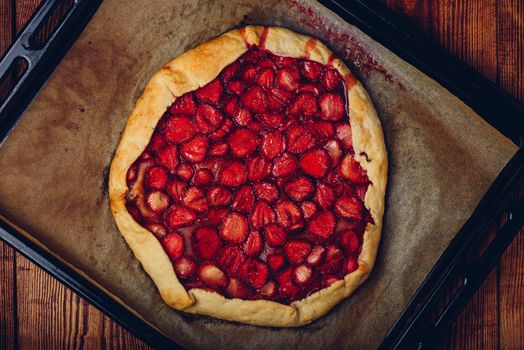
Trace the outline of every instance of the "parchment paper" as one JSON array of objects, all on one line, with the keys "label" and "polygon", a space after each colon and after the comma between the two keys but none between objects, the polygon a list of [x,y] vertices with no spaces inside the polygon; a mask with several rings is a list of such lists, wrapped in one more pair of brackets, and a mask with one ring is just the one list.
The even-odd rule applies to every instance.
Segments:
[{"label": "parchment paper", "polygon": [[[316,3],[290,1],[237,1],[106,0],[0,150],[0,211],[48,248],[101,285],[151,324],[182,345],[191,348],[235,349],[240,348],[347,348],[364,349],[377,347],[442,252],[471,213],[492,181],[515,152],[517,148],[450,93],[359,31]],[[320,38],[347,62],[368,89],[383,123],[390,163],[385,224],[376,267],[368,281],[324,318],[300,329],[275,329],[255,327],[184,314],[166,306],[119,233],[109,211],[107,189],[107,172],[121,132],[137,98],[148,80],[162,65],[186,50],[242,23],[282,25]]]}]

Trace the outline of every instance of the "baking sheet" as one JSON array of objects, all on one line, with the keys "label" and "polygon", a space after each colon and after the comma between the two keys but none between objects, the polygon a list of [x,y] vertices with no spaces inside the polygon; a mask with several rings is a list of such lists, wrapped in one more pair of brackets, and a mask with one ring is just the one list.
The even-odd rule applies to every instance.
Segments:
[{"label": "baking sheet", "polygon": [[[4,144],[0,147],[0,211],[52,251],[97,282],[151,324],[183,346],[194,348],[352,348],[359,349],[376,348],[445,248],[472,212],[491,183],[518,148],[443,88],[319,4],[307,1],[232,1],[106,0]],[[153,284],[135,259],[119,233],[109,211],[107,173],[116,146],[134,102],[153,73],[165,63],[188,49],[236,26],[242,23],[282,25],[320,38],[350,66],[368,89],[383,123],[390,165],[384,230],[376,267],[369,279],[355,294],[313,324],[297,329],[274,329],[250,326],[184,314],[170,308],[162,302]]]}]

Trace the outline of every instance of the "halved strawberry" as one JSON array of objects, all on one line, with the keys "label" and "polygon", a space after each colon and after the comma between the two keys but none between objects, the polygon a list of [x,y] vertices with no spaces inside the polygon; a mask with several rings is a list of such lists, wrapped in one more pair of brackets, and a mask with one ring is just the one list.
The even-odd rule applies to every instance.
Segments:
[{"label": "halved strawberry", "polygon": [[145,225],[145,228],[154,234],[157,239],[161,240],[167,235],[168,231],[166,227],[164,225],[156,223],[150,223]]},{"label": "halved strawberry", "polygon": [[246,299],[250,296],[251,292],[249,289],[240,279],[236,278],[230,278],[229,283],[225,291],[226,296],[233,298]]},{"label": "halved strawberry", "polygon": [[342,197],[337,200],[335,206],[335,211],[339,217],[347,219],[351,219],[358,220],[362,219],[362,215],[363,207],[362,203],[355,197]]},{"label": "halved strawberry", "polygon": [[298,117],[305,118],[309,118],[313,117],[318,114],[318,102],[316,97],[311,93],[301,93],[288,105],[287,111],[288,115]]},{"label": "halved strawberry", "polygon": [[337,164],[340,157],[341,157],[342,153],[341,147],[338,141],[334,139],[328,141],[327,142],[324,147],[326,149],[330,156],[332,161],[332,164]]},{"label": "halved strawberry", "polygon": [[195,116],[195,121],[198,131],[206,134],[211,132],[217,129],[220,125],[222,121],[223,117],[221,112],[216,108],[210,105],[205,103],[201,103],[198,107]]},{"label": "halved strawberry", "polygon": [[262,251],[263,246],[263,242],[261,234],[257,231],[251,231],[248,236],[243,246],[244,252],[249,256],[258,256]]},{"label": "halved strawberry", "polygon": [[344,148],[348,149],[352,148],[352,133],[350,125],[346,123],[344,123],[336,126],[336,130],[337,138],[341,141]]},{"label": "halved strawberry", "polygon": [[354,158],[352,154],[348,153],[342,160],[339,169],[339,174],[343,177],[347,179],[351,182],[357,184],[364,184],[368,182],[367,176],[365,172],[360,165]]},{"label": "halved strawberry", "polygon": [[205,158],[209,144],[208,138],[203,136],[197,136],[190,141],[181,146],[180,152],[182,156],[187,160],[195,163],[203,161]]},{"label": "halved strawberry", "polygon": [[190,277],[196,272],[197,266],[196,262],[195,261],[192,257],[186,256],[181,256],[181,257],[177,259],[174,263],[174,268],[176,272],[178,278],[180,278],[185,279]]},{"label": "halved strawberry", "polygon": [[168,195],[160,191],[153,191],[148,194],[146,198],[146,201],[148,205],[153,211],[157,213],[161,213],[167,209],[169,205],[170,201],[170,199]]},{"label": "halved strawberry", "polygon": [[184,117],[170,117],[164,125],[164,134],[167,140],[172,143],[179,143],[192,138],[196,132],[196,128],[192,121],[188,118]]},{"label": "halved strawberry", "polygon": [[212,287],[219,288],[228,286],[228,279],[224,272],[217,267],[211,263],[205,263],[200,266],[198,271],[198,275],[201,281],[208,285]]},{"label": "halved strawberry", "polygon": [[320,107],[320,115],[322,119],[326,120],[335,121],[340,119],[345,115],[344,101],[342,97],[338,94],[331,93],[327,93],[322,96],[319,103]]},{"label": "halved strawberry", "polygon": [[269,112],[258,115],[258,119],[269,127],[273,128],[277,128],[280,125],[284,118],[284,115],[277,113],[272,112]]},{"label": "halved strawberry", "polygon": [[326,250],[326,254],[325,261],[318,267],[318,271],[325,275],[328,274],[338,273],[344,260],[344,256],[341,250],[334,244],[330,244]]},{"label": "halved strawberry", "polygon": [[279,254],[274,254],[276,255],[272,255],[267,258],[267,261],[272,270],[276,272],[277,271],[281,269],[285,264],[285,259],[283,255]]},{"label": "halved strawberry", "polygon": [[293,271],[293,281],[298,284],[300,285],[304,285],[308,284],[312,281],[313,277],[313,272],[312,268],[306,265],[302,264],[303,265],[296,266]]},{"label": "halved strawberry", "polygon": [[312,84],[304,84],[299,87],[297,91],[299,93],[310,93],[317,97],[325,90],[321,89],[318,85]]},{"label": "halved strawberry", "polygon": [[276,276],[276,278],[279,284],[279,292],[291,298],[295,296],[299,292],[299,288],[295,285],[292,279],[293,272],[293,268],[290,266],[285,269]]},{"label": "halved strawberry", "polygon": [[267,182],[259,182],[254,184],[254,189],[256,194],[258,198],[259,199],[267,201],[268,203],[272,203],[278,199],[278,190],[277,186],[271,183]]},{"label": "halved strawberry", "polygon": [[308,201],[304,201],[303,203],[302,201],[301,207],[305,221],[311,217],[316,213],[317,209],[315,203]]},{"label": "halved strawberry", "polygon": [[254,181],[259,181],[265,179],[271,172],[271,165],[268,161],[261,157],[255,157],[247,160],[247,167],[248,171],[247,178],[251,181],[256,182]]},{"label": "halved strawberry", "polygon": [[218,79],[216,79],[204,86],[194,91],[195,96],[201,101],[210,102],[216,104],[219,102],[223,92],[223,87],[222,82]]},{"label": "halved strawberry", "polygon": [[287,150],[292,153],[296,154],[301,153],[310,149],[315,146],[315,139],[312,133],[300,125],[296,125],[290,127],[287,132],[286,136],[287,146]]},{"label": "halved strawberry", "polygon": [[233,212],[228,215],[220,227],[220,236],[226,241],[237,244],[242,243],[245,239],[247,235],[248,231],[248,226],[247,219],[242,215],[238,213]]},{"label": "halved strawberry", "polygon": [[250,213],[255,201],[253,190],[250,185],[246,185],[239,188],[236,192],[231,205],[232,209],[244,213]]},{"label": "halved strawberry", "polygon": [[263,287],[261,287],[259,291],[260,295],[261,295],[266,298],[270,298],[274,296],[276,294],[277,288],[276,283],[272,281],[268,281]]},{"label": "halved strawberry", "polygon": [[368,184],[363,184],[365,185],[360,185],[355,187],[355,195],[363,202],[365,201],[365,197],[368,189]]},{"label": "halved strawberry", "polygon": [[306,260],[312,249],[311,244],[305,241],[296,240],[292,240],[287,242],[284,247],[284,252],[286,256],[288,261],[292,264],[297,265],[295,264],[300,264]]},{"label": "halved strawberry", "polygon": [[302,157],[299,164],[302,169],[306,174],[316,178],[321,178],[325,175],[330,163],[329,157],[325,151],[320,149],[307,151]]},{"label": "halved strawberry", "polygon": [[223,110],[225,114],[231,117],[233,117],[238,113],[240,109],[240,105],[239,100],[236,96],[229,96],[223,103]]},{"label": "halved strawberry", "polygon": [[168,112],[172,115],[179,114],[190,115],[194,113],[195,109],[195,103],[193,99],[192,93],[187,93],[177,98],[170,108]]},{"label": "halved strawberry", "polygon": [[357,235],[354,231],[350,230],[346,230],[342,232],[339,235],[337,240],[341,248],[345,250],[348,254],[352,254],[357,252],[360,245],[359,239]]},{"label": "halved strawberry", "polygon": [[126,176],[126,180],[128,187],[132,187],[135,182],[137,179],[138,172],[137,171],[137,166],[138,165],[134,164],[132,165],[131,165],[127,172]]},{"label": "halved strawberry", "polygon": [[256,83],[262,87],[267,88],[269,88],[273,86],[274,80],[274,73],[273,69],[269,68],[265,68],[260,71],[256,79]]},{"label": "halved strawberry", "polygon": [[194,210],[198,212],[204,212],[208,209],[208,204],[204,194],[202,190],[197,187],[191,187],[187,189],[183,199],[184,204],[189,208]]},{"label": "halved strawberry", "polygon": [[208,227],[203,227],[198,229],[194,232],[192,236],[193,250],[197,255],[203,259],[209,260],[214,259],[222,247],[222,243],[217,232],[214,228]]},{"label": "halved strawberry", "polygon": [[196,220],[197,216],[192,210],[177,205],[173,205],[167,213],[166,216],[166,222],[168,226],[172,229],[176,229],[178,228],[191,226]]},{"label": "halved strawberry", "polygon": [[195,184],[202,186],[204,186],[210,184],[213,178],[211,171],[209,169],[205,169],[201,168],[203,169],[198,169],[195,173],[193,180]]},{"label": "halved strawberry", "polygon": [[300,78],[298,70],[294,67],[287,67],[279,69],[277,72],[276,83],[280,88],[291,92],[294,91],[298,88],[299,84],[299,80]]},{"label": "halved strawberry", "polygon": [[272,88],[268,90],[267,95],[268,105],[272,111],[279,111],[289,103],[293,97],[293,94],[282,89],[276,88]]},{"label": "halved strawberry", "polygon": [[222,79],[226,82],[232,79],[238,72],[240,68],[240,64],[236,61],[232,63],[225,68],[224,69],[221,74],[222,75]]},{"label": "halved strawberry", "polygon": [[269,274],[269,270],[267,265],[263,262],[257,259],[247,259],[244,263],[239,270],[240,277],[244,279],[250,286],[256,289],[261,288],[267,281]]},{"label": "halved strawberry", "polygon": [[235,114],[233,118],[237,124],[243,126],[247,126],[251,124],[249,124],[252,120],[252,115],[250,111],[248,109],[244,108],[240,108],[237,114]]},{"label": "halved strawberry", "polygon": [[147,149],[153,152],[157,152],[165,146],[166,142],[165,138],[160,134],[155,133],[151,138],[151,139],[147,147]]},{"label": "halved strawberry", "polygon": [[169,145],[160,150],[157,154],[157,159],[159,164],[164,166],[169,172],[174,172],[179,162],[177,146],[173,145]]},{"label": "halved strawberry", "polygon": [[148,151],[147,150],[143,152],[138,159],[141,161],[153,160],[153,155]]},{"label": "halved strawberry", "polygon": [[267,56],[267,54],[263,51],[259,49],[255,48],[255,49],[250,50],[243,55],[240,59],[241,62],[245,64],[246,63],[256,63]]},{"label": "halved strawberry", "polygon": [[208,189],[207,195],[209,203],[212,206],[223,206],[227,205],[230,201],[232,197],[232,192],[227,189],[223,187],[219,186],[214,186]]},{"label": "halved strawberry", "polygon": [[169,195],[176,201],[182,201],[182,199],[185,193],[186,187],[187,186],[184,182],[176,180],[173,180],[168,183],[166,190]]},{"label": "halved strawberry", "polygon": [[193,174],[193,168],[188,164],[181,164],[177,167],[176,172],[177,176],[182,179],[186,181],[188,181],[192,178]]},{"label": "halved strawberry", "polygon": [[275,177],[286,177],[294,173],[298,166],[298,161],[296,157],[288,153],[284,153],[284,154],[274,159],[274,163],[272,172]]},{"label": "halved strawberry", "polygon": [[209,134],[209,138],[213,140],[217,140],[221,139],[230,132],[233,127],[233,123],[230,119],[226,118],[218,129],[214,131]]},{"label": "halved strawberry", "polygon": [[273,247],[277,247],[282,246],[286,242],[287,238],[287,234],[284,228],[277,224],[269,224],[264,227],[264,234],[267,244]]},{"label": "halved strawberry", "polygon": [[225,218],[229,213],[228,209],[222,208],[210,208],[208,211],[207,216],[208,220],[211,225],[218,226]]},{"label": "halved strawberry", "polygon": [[275,213],[268,203],[264,201],[258,201],[255,205],[251,215],[250,220],[251,226],[257,229],[261,229],[265,226],[271,223],[275,223],[276,217]]},{"label": "halved strawberry", "polygon": [[275,206],[275,210],[277,215],[277,219],[280,224],[288,229],[292,231],[299,229],[303,227],[302,213],[299,207],[294,203],[290,201],[286,200],[280,200]]},{"label": "halved strawberry", "polygon": [[290,66],[296,66],[297,64],[297,59],[295,58],[283,56],[274,56],[273,59],[275,63],[279,66],[283,67]]},{"label": "halved strawberry", "polygon": [[357,258],[352,256],[346,259],[343,266],[344,272],[346,274],[348,274],[358,269],[359,264],[358,263]]},{"label": "halved strawberry", "polygon": [[285,186],[285,191],[287,195],[296,201],[300,202],[311,195],[313,193],[314,189],[313,183],[307,178],[302,176],[288,182]]},{"label": "halved strawberry", "polygon": [[316,81],[320,77],[322,66],[320,63],[312,61],[306,60],[302,61],[300,67],[302,75],[303,76],[307,79],[311,81]]},{"label": "halved strawberry", "polygon": [[246,125],[248,129],[249,129],[257,133],[257,134],[261,132],[264,128],[263,124],[255,120],[250,120]]},{"label": "halved strawberry", "polygon": [[333,275],[326,275],[322,280],[322,284],[323,288],[327,288],[328,287],[339,280],[339,279],[337,276]]},{"label": "halved strawberry", "polygon": [[331,212],[327,211],[320,212],[312,218],[310,220],[307,225],[307,229],[309,232],[325,239],[328,239],[333,233],[335,227],[336,221],[334,216]]},{"label": "halved strawberry", "polygon": [[245,261],[246,257],[242,251],[236,246],[228,245],[223,248],[220,252],[217,259],[217,264],[223,269],[228,272],[230,276],[237,276],[238,271]]},{"label": "halved strawberry", "polygon": [[174,261],[182,255],[184,251],[184,238],[180,234],[176,233],[170,233],[161,242],[164,249],[169,258]]},{"label": "halved strawberry", "polygon": [[219,143],[212,144],[209,150],[209,155],[214,156],[223,156],[228,153],[229,147],[228,143],[224,142],[217,142]]},{"label": "halved strawberry", "polygon": [[225,166],[220,173],[219,178],[219,182],[224,185],[228,186],[233,187],[239,186],[245,182],[247,177],[246,170],[244,164],[238,161],[234,161],[229,164]]},{"label": "halved strawberry", "polygon": [[158,166],[154,166],[149,168],[146,173],[145,180],[147,187],[153,190],[160,190],[165,188],[167,184],[168,178],[167,172],[164,167]]},{"label": "halved strawberry", "polygon": [[267,133],[262,136],[261,149],[261,153],[268,159],[272,159],[281,154],[285,149],[285,145],[284,141],[280,132],[276,131],[272,131]]},{"label": "halved strawberry", "polygon": [[256,134],[251,131],[247,129],[236,129],[228,138],[228,142],[231,148],[231,152],[235,157],[244,158],[248,157],[255,150],[258,145],[258,139]]},{"label": "halved strawberry", "polygon": [[242,69],[240,73],[240,77],[245,81],[251,83],[255,81],[258,74],[257,72],[257,68],[253,65],[247,65],[242,68]]},{"label": "halved strawberry", "polygon": [[321,182],[318,182],[316,188],[315,194],[314,196],[314,200],[318,205],[324,209],[330,209],[333,204],[335,197],[334,192],[330,186],[325,183]]},{"label": "halved strawberry", "polygon": [[268,104],[268,100],[266,95],[263,89],[258,86],[254,86],[247,91],[242,97],[242,104],[247,108],[254,113],[263,113],[267,110]]},{"label": "halved strawberry", "polygon": [[317,245],[312,248],[312,249],[306,260],[307,264],[311,266],[315,266],[321,263],[325,255],[325,251],[326,251],[325,247],[321,245]]},{"label": "halved strawberry", "polygon": [[328,90],[333,90],[338,87],[341,81],[340,75],[336,70],[332,69],[328,69],[324,71],[323,71],[321,75],[321,82],[324,87]]},{"label": "halved strawberry", "polygon": [[239,95],[244,92],[245,86],[244,82],[238,80],[232,80],[227,83],[227,90],[232,93],[238,95]]},{"label": "halved strawberry", "polygon": [[259,62],[258,65],[259,67],[264,68],[270,68],[274,70],[276,66],[274,61],[270,58],[265,58]]}]

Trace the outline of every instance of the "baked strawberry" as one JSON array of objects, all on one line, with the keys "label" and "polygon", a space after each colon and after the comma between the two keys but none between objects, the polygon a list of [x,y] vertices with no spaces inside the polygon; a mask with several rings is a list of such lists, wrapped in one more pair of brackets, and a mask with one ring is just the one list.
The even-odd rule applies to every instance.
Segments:
[{"label": "baked strawberry", "polygon": [[246,91],[242,98],[242,105],[254,113],[263,113],[267,110],[268,104],[267,97],[263,89],[258,86],[254,86]]},{"label": "baked strawberry", "polygon": [[331,91],[332,90],[336,89],[340,85],[341,81],[340,75],[336,70],[332,69],[328,69],[323,71],[321,75],[321,79],[320,79],[322,84],[326,89]]},{"label": "baked strawberry", "polygon": [[210,263],[205,263],[200,266],[198,271],[198,275],[201,280],[208,285],[212,287],[218,288],[222,288],[227,286],[228,282],[228,278],[227,277],[222,270],[221,270],[216,266]]},{"label": "baked strawberry", "polygon": [[197,187],[194,186],[187,189],[185,194],[183,198],[183,203],[189,208],[195,211],[200,212],[204,212],[208,209],[208,204],[205,195],[203,191]]},{"label": "baked strawberry", "polygon": [[312,183],[308,178],[302,176],[288,182],[285,186],[285,191],[287,195],[296,201],[302,201],[311,195],[314,191],[314,187]]},{"label": "baked strawberry", "polygon": [[270,246],[277,247],[281,246],[285,243],[287,239],[287,235],[285,229],[281,226],[277,224],[269,224],[264,227],[264,236],[266,241]]},{"label": "baked strawberry", "polygon": [[306,260],[307,264],[311,266],[315,266],[321,263],[323,260],[325,256],[325,252],[326,250],[324,246],[320,245],[315,245],[312,249]]},{"label": "baked strawberry", "polygon": [[259,181],[265,179],[271,172],[271,165],[268,161],[261,157],[255,157],[248,160],[247,163],[248,172],[247,177],[250,181]]},{"label": "baked strawberry", "polygon": [[210,224],[216,226],[217,226],[222,223],[222,222],[230,212],[227,209],[223,208],[209,208],[207,213],[208,217],[207,217]]},{"label": "baked strawberry", "polygon": [[275,63],[279,66],[283,67],[292,66],[296,67],[297,65],[297,59],[293,58],[294,57],[278,56],[273,56],[273,59]]},{"label": "baked strawberry", "polygon": [[245,239],[247,235],[248,231],[248,226],[247,219],[242,215],[238,213],[233,212],[228,215],[223,222],[220,227],[220,235],[222,239],[228,242],[237,244],[242,243]]},{"label": "baked strawberry", "polygon": [[224,119],[224,120],[219,128],[209,134],[209,138],[213,140],[219,140],[223,138],[232,130],[233,126],[233,122],[229,119]]},{"label": "baked strawberry", "polygon": [[246,125],[248,129],[249,129],[257,134],[261,132],[264,128],[263,124],[258,121],[254,120],[249,120]]},{"label": "baked strawberry", "polygon": [[171,233],[164,238],[161,243],[165,251],[169,258],[173,261],[183,255],[184,249],[184,239],[180,234],[176,233]]},{"label": "baked strawberry", "polygon": [[254,184],[254,188],[256,195],[258,199],[267,201],[268,203],[272,203],[277,200],[279,195],[277,186],[272,183],[266,182],[259,182]]},{"label": "baked strawberry", "polygon": [[273,69],[269,68],[265,68],[260,71],[256,79],[256,83],[262,87],[265,88],[269,88],[273,86],[274,81],[274,77],[275,75]]},{"label": "baked strawberry", "polygon": [[287,109],[287,114],[291,116],[299,117],[304,118],[309,118],[313,117],[318,114],[318,102],[316,97],[311,93],[302,93],[296,97],[289,105]]},{"label": "baked strawberry", "polygon": [[310,93],[314,95],[316,97],[320,96],[323,91],[318,85],[310,84],[304,84],[299,87],[297,91],[299,93]]},{"label": "baked strawberry", "polygon": [[192,93],[187,93],[177,98],[169,110],[170,115],[182,114],[185,115],[192,115],[195,111],[195,103],[193,99]]},{"label": "baked strawberry", "polygon": [[314,196],[314,200],[321,208],[326,209],[330,209],[333,204],[335,197],[334,191],[333,190],[330,186],[325,183],[321,182],[318,182],[316,188]]},{"label": "baked strawberry", "polygon": [[257,259],[247,259],[244,263],[239,269],[239,273],[240,277],[244,279],[250,286],[256,289],[261,288],[267,281],[269,274],[269,270],[267,265],[263,262]]},{"label": "baked strawberry", "polygon": [[179,143],[190,139],[194,136],[196,132],[196,128],[192,121],[189,118],[180,116],[181,117],[173,117],[168,119],[164,125],[164,134],[167,140],[172,143]]},{"label": "baked strawberry", "polygon": [[266,125],[271,128],[278,128],[284,119],[284,115],[279,113],[271,112],[268,112],[258,115],[258,119]]},{"label": "baked strawberry", "polygon": [[225,114],[231,117],[233,117],[237,115],[240,109],[240,103],[238,97],[234,96],[229,96],[223,103],[223,107],[222,107]]},{"label": "baked strawberry", "polygon": [[193,174],[193,168],[188,164],[181,164],[177,167],[176,172],[177,176],[181,179],[187,181],[188,181],[192,178]]},{"label": "baked strawberry", "polygon": [[312,281],[313,277],[313,273],[312,268],[306,265],[302,264],[300,265],[295,267],[293,271],[293,281],[299,285],[304,285],[308,284]]},{"label": "baked strawberry", "polygon": [[269,206],[267,202],[263,201],[258,201],[255,206],[250,217],[250,223],[253,228],[257,229],[261,229],[268,224],[276,222],[276,217],[275,213],[271,207]]},{"label": "baked strawberry", "polygon": [[277,291],[277,287],[276,283],[272,281],[268,281],[263,287],[261,287],[259,291],[260,295],[261,295],[266,298],[270,298],[274,296],[275,295]]},{"label": "baked strawberry", "polygon": [[316,81],[319,79],[321,72],[322,65],[316,62],[307,60],[308,61],[303,61],[300,66],[301,72],[303,76],[307,79],[311,81]]},{"label": "baked strawberry", "polygon": [[191,277],[196,272],[197,266],[196,262],[195,261],[192,257],[186,256],[181,256],[181,257],[174,261],[174,268],[176,272],[178,278],[186,279],[187,278]]},{"label": "baked strawberry", "polygon": [[258,145],[258,139],[256,134],[249,130],[245,129],[236,129],[228,138],[228,142],[230,146],[232,154],[236,157],[245,158],[249,156],[255,150]]},{"label": "baked strawberry", "polygon": [[321,97],[319,102],[320,108],[320,114],[321,118],[325,120],[336,121],[342,118],[345,114],[344,101],[340,95],[332,93],[327,93]]},{"label": "baked strawberry", "polygon": [[250,296],[251,292],[249,289],[240,279],[236,278],[230,278],[229,283],[226,288],[225,292],[228,297],[233,298],[246,299]]},{"label": "baked strawberry", "polygon": [[308,130],[302,126],[297,125],[289,128],[286,135],[287,146],[287,150],[292,153],[297,154],[302,153],[310,149],[315,146],[315,139],[312,133]]},{"label": "baked strawberry", "polygon": [[236,123],[237,124],[243,126],[248,126],[252,120],[252,114],[248,109],[244,108],[240,108],[237,114],[234,115],[234,119]]},{"label": "baked strawberry", "polygon": [[208,227],[203,227],[198,229],[193,233],[192,238],[193,250],[197,255],[203,259],[208,260],[214,259],[216,257],[222,246],[222,243],[217,232],[214,228]]},{"label": "baked strawberry", "polygon": [[226,186],[235,187],[245,183],[247,177],[246,170],[244,164],[238,161],[233,161],[233,162],[225,166],[222,170],[219,176],[219,182]]},{"label": "baked strawberry", "polygon": [[281,269],[285,264],[285,259],[283,255],[279,254],[274,254],[276,255],[272,255],[267,258],[267,261],[272,270],[276,272],[277,271]]},{"label": "baked strawberry", "polygon": [[226,82],[230,81],[239,71],[240,69],[240,64],[236,61],[232,63],[225,68],[223,70],[221,74],[223,80]]},{"label": "baked strawberry", "polygon": [[195,173],[193,180],[196,185],[204,186],[209,184],[213,181],[213,176],[210,170],[208,169],[198,169]]},{"label": "baked strawberry", "polygon": [[177,201],[181,202],[185,192],[187,186],[184,182],[176,180],[173,180],[168,183],[166,190],[169,195],[176,201]]},{"label": "baked strawberry", "polygon": [[241,70],[240,75],[243,80],[249,83],[254,83],[257,77],[257,70],[256,66],[251,64],[252,65],[245,65],[243,69]]},{"label": "baked strawberry", "polygon": [[279,286],[279,292],[288,297],[293,298],[299,291],[299,289],[293,281],[293,269],[291,266],[286,268],[282,271],[276,276]]},{"label": "baked strawberry", "polygon": [[325,144],[324,148],[329,154],[331,158],[332,164],[337,164],[339,159],[340,158],[342,154],[342,150],[340,145],[338,141],[333,139],[331,140],[330,140]]},{"label": "baked strawberry", "polygon": [[211,206],[224,206],[228,204],[232,198],[232,192],[227,189],[223,187],[219,186],[214,186],[208,189],[207,195],[208,201]]},{"label": "baked strawberry", "polygon": [[335,134],[335,129],[332,123],[331,122],[321,121],[317,122],[307,123],[307,127],[317,138],[318,139],[327,139],[331,137]]},{"label": "baked strawberry", "polygon": [[280,200],[275,206],[275,211],[277,215],[277,219],[279,224],[291,231],[299,229],[303,227],[302,213],[300,208],[294,203],[290,201],[284,200]]},{"label": "baked strawberry", "polygon": [[325,288],[329,287],[330,286],[334,283],[341,279],[334,275],[326,275],[322,280],[322,287]]},{"label": "baked strawberry", "polygon": [[361,202],[357,198],[353,197],[344,197],[338,199],[335,204],[335,211],[338,216],[342,218],[349,219],[360,220],[362,217],[363,207]]},{"label": "baked strawberry", "polygon": [[354,257],[350,257],[345,260],[343,265],[344,273],[347,274],[348,274],[358,269],[359,264],[358,263],[357,259]]},{"label": "baked strawberry", "polygon": [[280,132],[276,131],[272,131],[262,135],[261,147],[261,151],[262,155],[268,159],[273,159],[282,153],[285,149],[285,145],[284,141]]},{"label": "baked strawberry", "polygon": [[310,220],[307,225],[307,230],[311,233],[327,240],[333,233],[335,227],[336,221],[334,216],[331,212],[325,211],[320,212],[312,218]]},{"label": "baked strawberry", "polygon": [[339,174],[350,181],[355,184],[363,184],[368,182],[367,176],[362,168],[358,162],[354,158],[352,154],[348,153],[342,160],[339,169]]},{"label": "baked strawberry", "polygon": [[337,240],[341,248],[349,254],[353,254],[357,252],[360,246],[359,238],[358,237],[356,233],[351,230],[346,230],[342,232],[339,235]]},{"label": "baked strawberry", "polygon": [[274,163],[273,167],[272,172],[275,177],[286,177],[293,174],[296,170],[298,166],[298,161],[296,157],[288,153],[284,153],[284,154],[274,159]]},{"label": "baked strawberry", "polygon": [[177,146],[173,145],[168,145],[161,150],[157,153],[157,157],[158,163],[166,168],[169,172],[174,172],[179,162]]},{"label": "baked strawberry", "polygon": [[337,137],[341,142],[345,150],[346,149],[351,149],[353,145],[352,144],[352,133],[350,125],[346,123],[344,123],[336,126],[336,133]]},{"label": "baked strawberry", "polygon": [[327,248],[324,263],[318,266],[318,271],[325,275],[335,273],[340,270],[344,259],[344,256],[341,250],[334,244],[330,244]]},{"label": "baked strawberry", "polygon": [[271,111],[279,111],[285,107],[292,99],[294,95],[291,93],[279,88],[270,88],[267,93],[267,97],[268,105]]},{"label": "baked strawberry", "polygon": [[306,174],[316,178],[321,178],[325,175],[330,163],[329,157],[325,151],[320,149],[312,150],[305,153],[300,160],[299,164],[302,169]]},{"label": "baked strawberry", "polygon": [[255,201],[254,193],[252,187],[249,185],[244,185],[237,190],[233,199],[231,206],[232,209],[239,212],[248,214],[250,213]]},{"label": "baked strawberry", "polygon": [[257,256],[262,252],[263,246],[263,240],[261,234],[257,231],[251,231],[247,237],[247,238],[243,245],[243,249],[247,256]]},{"label": "baked strawberry", "polygon": [[242,94],[243,93],[245,89],[245,85],[242,81],[236,80],[232,80],[227,83],[227,90],[232,93],[238,95]]},{"label": "baked strawberry", "polygon": [[183,227],[188,227],[192,225],[196,220],[197,216],[194,211],[177,205],[173,205],[168,211],[166,215],[166,223],[171,229],[175,229]]},{"label": "baked strawberry", "polygon": [[191,162],[197,163],[202,161],[205,159],[207,151],[209,144],[208,138],[201,136],[197,136],[190,141],[181,146],[180,150],[182,157]]},{"label": "baked strawberry", "polygon": [[160,134],[154,134],[151,138],[150,142],[146,148],[152,152],[157,152],[163,148],[166,144],[166,141],[164,137]]},{"label": "baked strawberry", "polygon": [[168,231],[166,227],[164,225],[156,223],[151,223],[143,225],[145,228],[154,234],[157,239],[161,240],[167,235]]},{"label": "baked strawberry", "polygon": [[217,261],[218,266],[227,271],[230,276],[237,276],[238,271],[245,261],[246,257],[242,251],[236,246],[228,245],[223,248],[220,252],[218,256]]},{"label": "baked strawberry", "polygon": [[211,145],[209,151],[209,155],[212,156],[218,157],[223,156],[227,154],[229,150],[229,144],[225,142],[218,142]]},{"label": "baked strawberry", "polygon": [[160,191],[155,191],[149,193],[146,198],[146,201],[148,205],[153,211],[157,213],[161,213],[165,211],[168,207],[170,203],[170,200],[168,195]]},{"label": "baked strawberry", "polygon": [[316,207],[315,203],[314,203],[310,201],[304,201],[303,203],[302,201],[301,207],[303,214],[304,219],[306,220],[313,216],[317,211],[317,207]]},{"label": "baked strawberry", "polygon": [[276,84],[281,88],[290,92],[294,91],[298,88],[299,84],[299,74],[298,70],[294,67],[286,67],[278,70],[276,76]]},{"label": "baked strawberry", "polygon": [[155,166],[148,169],[145,176],[145,181],[147,186],[152,190],[160,190],[165,188],[168,180],[168,176],[167,172],[163,167],[159,166]]},{"label": "baked strawberry", "polygon": [[222,95],[224,89],[221,80],[217,79],[194,91],[194,95],[201,101],[210,102],[216,104],[219,102]]},{"label": "baked strawberry", "polygon": [[195,116],[195,121],[198,131],[206,134],[211,132],[217,129],[220,125],[222,121],[223,117],[221,112],[216,108],[210,105],[205,103],[201,103],[197,108]]},{"label": "baked strawberry", "polygon": [[305,241],[293,240],[287,242],[284,247],[284,252],[287,259],[292,265],[301,264],[307,258],[310,253],[312,248],[310,243]]}]

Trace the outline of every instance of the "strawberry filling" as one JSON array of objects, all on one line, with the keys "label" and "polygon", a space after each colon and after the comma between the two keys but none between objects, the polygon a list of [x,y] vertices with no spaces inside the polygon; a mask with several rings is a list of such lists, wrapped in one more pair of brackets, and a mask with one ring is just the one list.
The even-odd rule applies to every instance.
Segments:
[{"label": "strawberry filling", "polygon": [[129,189],[126,204],[129,212],[136,221],[152,232],[161,243],[183,285],[188,289],[197,287],[215,291],[229,298],[273,300],[289,304],[328,286],[358,268],[358,257],[361,251],[366,223],[373,221],[363,202],[369,183],[367,175],[355,158],[347,112],[346,88],[343,78],[333,68],[307,60],[276,56],[255,47],[223,70],[217,78],[205,86],[177,98],[160,120],[146,149],[130,168],[126,177]]}]

